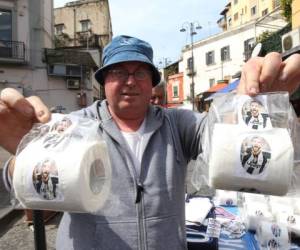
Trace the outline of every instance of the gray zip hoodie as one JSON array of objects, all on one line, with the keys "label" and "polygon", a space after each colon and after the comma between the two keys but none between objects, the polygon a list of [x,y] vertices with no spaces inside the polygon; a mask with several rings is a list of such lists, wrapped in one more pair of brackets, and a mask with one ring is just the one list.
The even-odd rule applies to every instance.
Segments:
[{"label": "gray zip hoodie", "polygon": [[142,146],[144,150],[141,163],[141,172],[138,177],[126,142],[110,114],[107,107],[107,101],[93,103],[91,107],[73,113],[77,115],[99,119],[99,131],[107,143],[112,165],[112,184],[110,196],[100,215],[65,213],[60,224],[57,236],[57,249],[66,249],[87,250],[92,249],[111,250],[125,250],[129,249],[144,250],[179,250],[186,249],[185,228],[185,205],[184,201],[185,193],[184,185],[187,163],[191,158],[195,159],[201,151],[201,136],[203,132],[205,123],[205,115],[186,110],[166,109],[150,106],[147,113],[144,133],[145,142]]}]

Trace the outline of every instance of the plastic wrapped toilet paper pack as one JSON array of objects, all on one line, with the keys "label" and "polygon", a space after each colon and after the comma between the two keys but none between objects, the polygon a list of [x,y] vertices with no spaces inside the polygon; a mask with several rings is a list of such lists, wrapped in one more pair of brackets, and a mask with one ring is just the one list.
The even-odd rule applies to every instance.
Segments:
[{"label": "plastic wrapped toilet paper pack", "polygon": [[293,217],[289,217],[288,220],[288,227],[289,231],[295,233],[299,238],[300,234],[300,215],[294,215]]},{"label": "plastic wrapped toilet paper pack", "polygon": [[300,215],[296,215],[292,213],[282,212],[276,214],[276,222],[281,224],[287,226],[289,232],[293,232],[294,233],[298,236],[300,236]]},{"label": "plastic wrapped toilet paper pack", "polygon": [[259,225],[259,226],[256,232],[258,240],[261,246],[266,247],[268,248],[266,249],[278,249],[282,250],[289,249],[289,239],[288,230],[286,226],[281,224],[270,222],[262,221]]},{"label": "plastic wrapped toilet paper pack", "polygon": [[273,219],[273,217],[268,208],[267,204],[259,202],[252,202],[250,203],[245,203],[244,206],[242,213],[244,218],[245,223],[248,230],[256,231],[258,226],[261,221],[267,221],[271,222]]},{"label": "plastic wrapped toilet paper pack", "polygon": [[[300,125],[293,109],[289,101],[289,96],[288,92],[271,92],[254,96],[240,95],[233,93],[219,95],[214,99],[207,117],[207,125],[205,128],[202,140],[202,150],[201,156],[208,173],[206,178],[202,178],[200,183],[197,178],[193,178],[195,186],[208,185],[213,188],[227,190],[281,196],[285,195],[296,197],[300,195]],[[194,174],[205,173],[195,169]],[[207,180],[207,183],[203,183],[203,180]]]},{"label": "plastic wrapped toilet paper pack", "polygon": [[[215,124],[212,140],[211,155],[209,163],[209,182],[212,187],[220,189],[241,191],[277,195],[285,195],[288,191],[291,181],[293,162],[293,154],[294,154],[292,142],[286,129],[276,128],[259,133],[258,131],[252,132],[245,128],[238,125],[237,124]],[[254,157],[254,151],[259,152]]]},{"label": "plastic wrapped toilet paper pack", "polygon": [[[110,162],[106,143],[97,134],[98,123],[94,120],[79,118],[75,116],[67,115],[69,116],[57,115],[47,124],[34,128],[34,137],[32,130],[20,145],[16,159],[13,181],[14,192],[23,207],[33,209],[91,213],[96,213],[101,210],[110,192],[111,172]],[[46,133],[41,134],[41,126],[49,126]]]},{"label": "plastic wrapped toilet paper pack", "polygon": [[293,198],[292,201],[294,202],[292,202],[294,210],[294,213],[300,215],[300,198]]}]

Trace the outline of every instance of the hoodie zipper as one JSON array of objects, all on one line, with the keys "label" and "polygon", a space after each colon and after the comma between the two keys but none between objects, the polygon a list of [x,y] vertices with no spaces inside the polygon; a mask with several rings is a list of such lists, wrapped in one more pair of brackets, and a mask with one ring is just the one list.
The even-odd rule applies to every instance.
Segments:
[{"label": "hoodie zipper", "polygon": [[[129,172],[131,173],[135,187],[136,191],[135,203],[137,208],[137,212],[138,234],[139,250],[147,250],[146,242],[145,237],[146,239],[146,234],[144,218],[143,197],[144,188],[137,176],[137,173],[135,168],[133,159],[130,157],[128,157],[131,164],[128,167],[130,168]],[[99,127],[101,130],[105,130],[102,123],[103,123],[101,119],[99,119]],[[127,162],[127,158],[121,151],[120,154],[122,157],[124,162]],[[130,154],[125,147],[126,154],[130,156]],[[116,142],[120,145],[123,151],[124,149],[117,140]],[[98,113],[99,118],[100,118],[100,114]],[[109,133],[108,134],[110,137]]]},{"label": "hoodie zipper", "polygon": [[137,183],[136,188],[136,199],[135,203],[140,203],[142,196],[142,194],[144,190],[144,188],[141,183]]},{"label": "hoodie zipper", "polygon": [[[147,249],[145,237],[146,233],[144,219],[144,210],[143,205],[144,207],[143,200],[143,196],[144,188],[137,176],[137,173],[135,168],[133,159],[129,156],[130,166],[128,166],[131,170],[132,171],[128,171],[134,176],[132,176],[136,191],[135,202],[137,210],[138,235],[139,249],[140,250],[145,250]],[[123,159],[125,163],[127,158],[125,155],[121,153]],[[130,156],[129,152],[125,149],[126,153]]]},{"label": "hoodie zipper", "polygon": [[146,234],[144,216],[144,212],[143,193],[144,187],[138,182],[136,189],[137,193],[136,194],[136,203],[138,215],[138,219],[139,237],[139,250],[145,250],[147,249],[146,242],[145,237],[146,239]]}]

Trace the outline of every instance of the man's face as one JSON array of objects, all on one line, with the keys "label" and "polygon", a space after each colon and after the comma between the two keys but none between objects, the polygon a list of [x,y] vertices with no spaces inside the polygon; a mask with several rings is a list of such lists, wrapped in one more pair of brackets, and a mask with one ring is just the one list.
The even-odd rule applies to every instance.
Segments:
[{"label": "man's face", "polygon": [[261,147],[261,142],[258,138],[254,138],[252,141],[252,151],[254,155],[256,155],[260,153]]},{"label": "man's face", "polygon": [[[152,84],[152,74],[150,68],[147,64],[139,62],[127,62],[114,65],[110,68],[106,74],[104,87],[108,104],[109,110],[119,118],[128,120],[135,119],[144,118],[150,101],[151,96]],[[120,73],[115,73],[121,71],[131,73],[138,72],[139,76],[143,75],[142,79],[138,79],[133,75],[129,75],[127,79],[120,76]]]},{"label": "man's face", "polygon": [[44,163],[44,165],[42,171],[42,180],[44,183],[48,183],[47,182],[49,178],[49,176],[50,168],[49,163]]},{"label": "man's face", "polygon": [[57,126],[56,130],[60,133],[64,132],[68,127],[70,127],[71,124],[70,121],[66,120],[62,120]]},{"label": "man's face", "polygon": [[152,87],[152,92],[151,101],[150,99],[151,104],[156,105],[163,106],[164,102],[164,91],[162,87],[154,87],[153,89]]},{"label": "man's face", "polygon": [[257,117],[259,114],[259,104],[256,102],[252,102],[250,105],[250,109],[252,116]]}]

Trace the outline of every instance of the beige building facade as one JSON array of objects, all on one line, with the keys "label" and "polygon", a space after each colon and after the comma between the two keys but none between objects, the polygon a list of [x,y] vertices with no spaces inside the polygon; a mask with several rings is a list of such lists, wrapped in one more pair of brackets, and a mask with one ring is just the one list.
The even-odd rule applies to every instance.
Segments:
[{"label": "beige building facade", "polygon": [[[64,7],[54,9],[54,43],[56,51],[48,51],[52,56],[48,63],[54,71],[49,74],[53,77],[65,77],[67,83],[74,82],[77,87],[72,88],[74,92],[77,91],[78,102],[82,104],[90,104],[93,100],[105,98],[104,89],[95,80],[93,76],[96,70],[100,65],[103,48],[112,40],[112,30],[109,5],[108,0],[79,0],[66,3]],[[77,71],[82,72],[79,74],[67,74],[67,68],[77,67]],[[60,68],[64,68],[65,73],[61,73]],[[55,56],[62,53],[61,57]]]},{"label": "beige building facade", "polygon": [[53,17],[54,17],[53,0],[0,0],[0,91],[4,88],[11,87],[20,91],[25,96],[35,95],[41,97],[47,106],[59,112],[70,112],[81,108],[90,104],[96,99],[101,99],[100,92],[100,86],[94,79],[93,75],[95,70],[100,66],[100,59],[102,50],[104,45],[111,37],[110,33],[99,33],[99,41],[98,45],[90,44],[88,51],[86,45],[82,46],[60,49],[54,49],[55,39],[54,33],[55,29]]},{"label": "beige building facade", "polygon": [[300,1],[294,0],[292,3],[292,27],[293,29],[297,28],[300,28]]},{"label": "beige building facade", "polygon": [[219,13],[223,16],[218,22],[223,31],[234,29],[242,25],[257,19],[265,16],[277,10],[280,6],[280,0],[230,0],[223,10]]},{"label": "beige building facade", "polygon": [[112,39],[112,31],[110,13],[108,0],[81,0],[68,3],[63,7],[54,9],[54,17],[55,37],[58,43],[61,41],[60,47],[73,47],[82,46],[86,48],[97,45],[103,47]]},{"label": "beige building facade", "polygon": [[12,87],[17,89],[25,95],[35,93],[36,88],[40,89],[39,84],[47,84],[46,65],[43,60],[43,48],[52,48],[52,32],[53,28],[51,22],[53,5],[52,1],[44,0],[24,0],[14,1],[0,0],[0,90],[7,87]]}]

